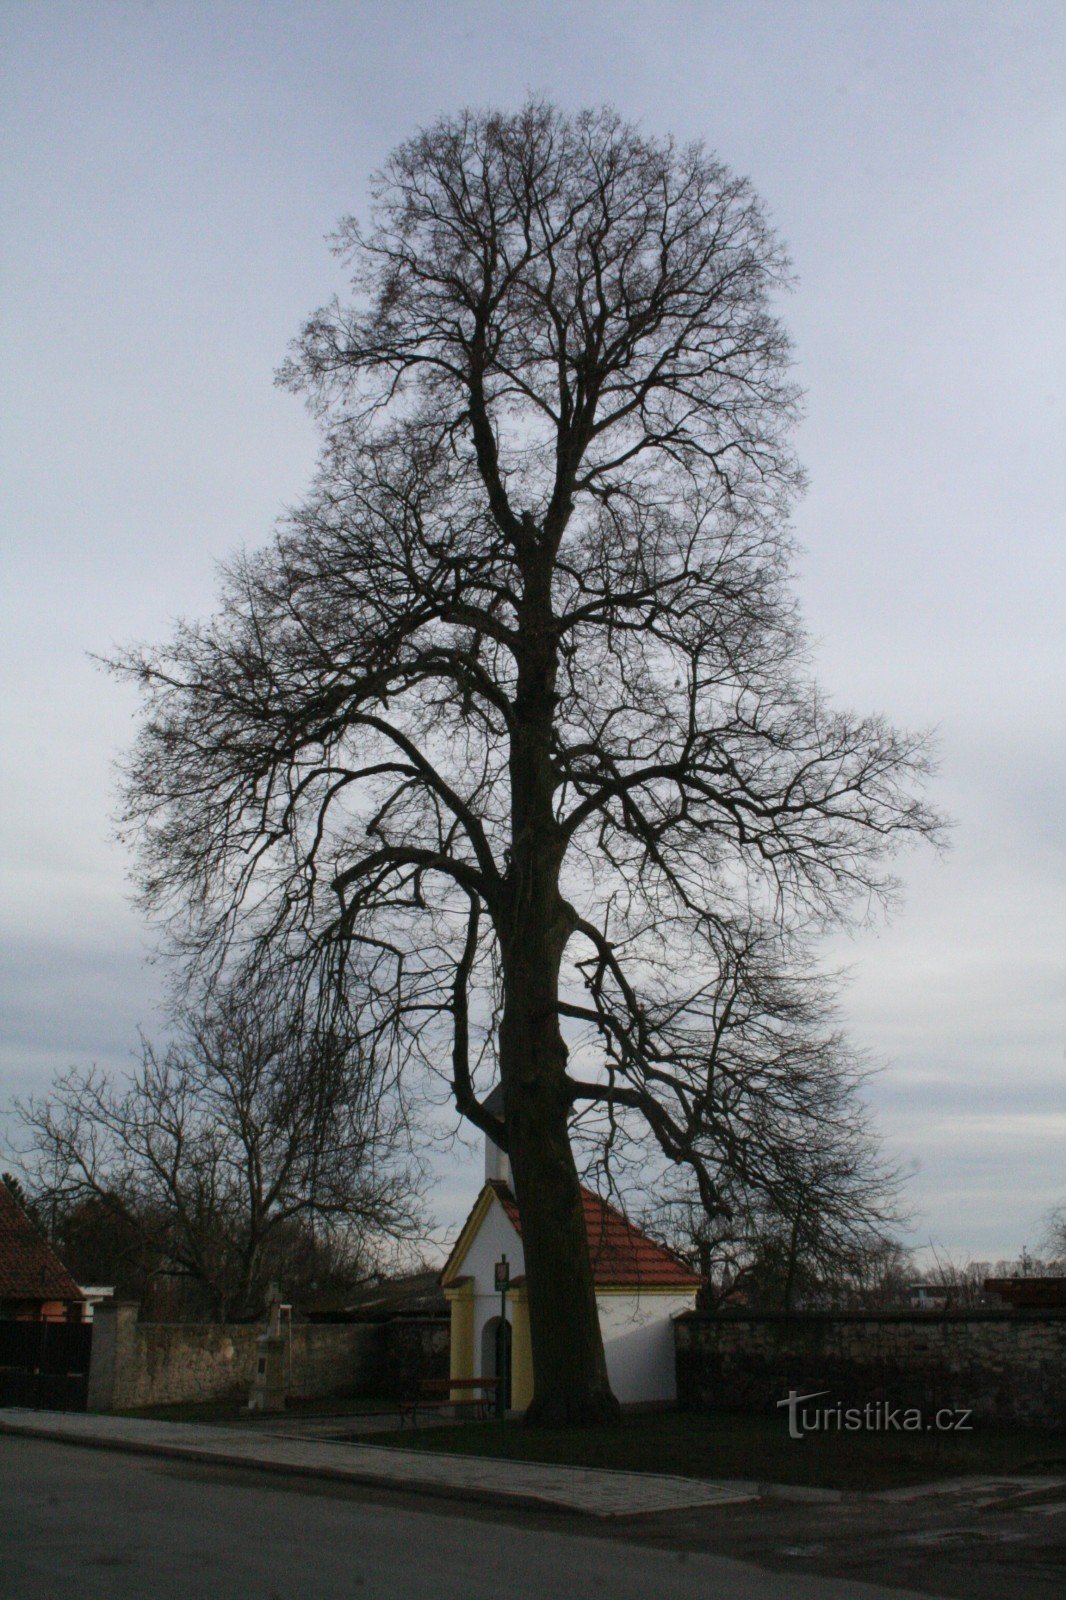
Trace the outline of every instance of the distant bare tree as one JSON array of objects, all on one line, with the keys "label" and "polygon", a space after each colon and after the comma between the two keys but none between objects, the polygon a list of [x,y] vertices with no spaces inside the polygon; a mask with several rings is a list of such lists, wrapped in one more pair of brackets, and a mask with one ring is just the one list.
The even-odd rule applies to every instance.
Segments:
[{"label": "distant bare tree", "polygon": [[985,1270],[983,1263],[975,1262],[964,1256],[954,1256],[930,1243],[932,1264],[921,1272],[921,1281],[939,1293],[945,1309],[972,1309],[999,1304],[984,1288]]},{"label": "distant bare tree", "polygon": [[[535,1384],[531,1418],[575,1421],[613,1417],[569,1126],[576,1109],[599,1108],[607,1136],[628,1117],[642,1124],[668,1162],[688,1165],[708,1210],[721,1205],[715,1166],[725,1146],[739,1171],[773,1156],[776,1093],[789,1097],[787,999],[807,934],[863,912],[892,889],[885,859],[902,839],[932,835],[936,820],[914,795],[928,768],[922,740],[830,707],[811,682],[789,581],[788,504],[801,479],[788,442],[796,409],[787,338],[770,305],[789,268],[750,186],[702,150],[644,136],[607,110],[570,115],[534,101],[515,114],[467,113],[443,119],[399,148],[376,180],[374,225],[343,222],[336,247],[353,271],[353,298],[312,317],[283,376],[317,408],[327,441],[315,487],[269,549],[232,565],[218,618],[120,664],[145,690],[147,717],[128,775],[128,825],[139,845],[144,899],[195,959],[281,948],[319,961],[381,1071],[447,1071],[457,1110],[509,1152],[523,1228]],[[720,1043],[739,1008],[776,1077],[731,1082]],[[483,1103],[497,1073],[504,1087],[502,1120]]]},{"label": "distant bare tree", "polygon": [[58,1208],[69,1237],[91,1259],[113,1247],[116,1272],[142,1281],[164,1272],[190,1279],[217,1320],[257,1313],[269,1278],[304,1279],[316,1259],[327,1267],[356,1250],[368,1266],[380,1237],[418,1231],[418,1175],[393,1159],[399,1131],[380,1094],[380,1084],[367,1078],[355,1042],[335,1031],[306,1025],[280,992],[234,988],[181,1012],[176,1041],[160,1053],[146,1039],[132,1080],[120,1086],[95,1068],[59,1076],[47,1095],[17,1107],[28,1143],[21,1161],[40,1212]]},{"label": "distant bare tree", "polygon": [[1051,1208],[1042,1219],[1040,1245],[1047,1260],[1048,1271],[1054,1273],[1066,1272],[1066,1202]]}]

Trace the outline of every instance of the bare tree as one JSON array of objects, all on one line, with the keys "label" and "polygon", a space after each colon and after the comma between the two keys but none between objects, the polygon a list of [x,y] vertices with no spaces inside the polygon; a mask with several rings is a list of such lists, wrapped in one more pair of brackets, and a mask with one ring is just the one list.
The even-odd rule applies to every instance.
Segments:
[{"label": "bare tree", "polygon": [[727,1219],[721,1217],[717,1228],[703,1222],[686,1253],[702,1265],[707,1277],[698,1302],[704,1309],[740,1308],[787,1313],[841,1309],[879,1309],[906,1304],[906,1290],[913,1276],[909,1253],[899,1240],[874,1226],[850,1228],[845,1235],[821,1228],[821,1218],[739,1210]]},{"label": "bare tree", "polygon": [[1048,1259],[1047,1265],[1051,1274],[1062,1271],[1066,1266],[1066,1203],[1061,1203],[1052,1207],[1044,1216],[1041,1223],[1041,1246]]},{"label": "bare tree", "polygon": [[284,1277],[290,1289],[295,1264],[334,1267],[339,1256],[359,1254],[368,1265],[382,1236],[412,1233],[418,1226],[418,1175],[395,1159],[398,1107],[391,1110],[362,1070],[357,1047],[336,1031],[304,1026],[283,995],[234,989],[181,1012],[176,1041],[161,1053],[143,1039],[140,1062],[130,1081],[120,1087],[97,1069],[71,1071],[57,1079],[48,1095],[17,1107],[28,1142],[21,1161],[40,1209],[59,1210],[75,1243],[122,1242],[115,1268],[147,1281],[161,1273],[188,1278],[219,1321],[260,1311],[267,1280]]},{"label": "bare tree", "polygon": [[[718,1205],[712,1154],[725,1141],[754,1165],[773,1135],[748,1137],[717,1075],[723,1024],[738,1006],[767,1012],[765,1051],[805,934],[851,916],[891,890],[884,859],[904,836],[929,836],[936,823],[912,792],[928,768],[921,740],[831,708],[811,683],[788,581],[787,505],[801,478],[787,442],[796,407],[787,339],[769,304],[789,268],[751,188],[702,150],[642,136],[608,109],[571,116],[535,101],[516,114],[466,113],[442,120],[398,149],[376,180],[373,227],[342,223],[336,248],[352,269],[353,299],[312,317],[282,378],[318,408],[326,440],[316,485],[268,550],[231,566],[219,616],[121,664],[145,688],[147,719],[128,773],[128,827],[140,843],[144,900],[201,960],[238,947],[313,952],[357,1018],[363,1046],[381,1069],[447,1070],[457,1110],[509,1152],[522,1221],[538,1418],[574,1421],[612,1416],[570,1130],[575,1108],[640,1119],[669,1162],[689,1164],[709,1208]],[[504,1117],[485,1111],[485,1091],[500,1074]]]},{"label": "bare tree", "polygon": [[988,1274],[986,1266],[963,1255],[952,1255],[929,1239],[928,1247],[931,1262],[922,1268],[921,1277],[923,1285],[935,1292],[935,1297],[945,1309],[972,1309],[999,1305],[997,1298],[985,1289],[985,1279]]},{"label": "bare tree", "polygon": [[839,1034],[818,1029],[822,1006],[801,1008],[812,1035],[794,1029],[789,1050],[777,1036],[770,1056],[743,1033],[727,1055],[719,1045],[713,1090],[715,1123],[729,1134],[708,1145],[701,1163],[715,1200],[709,1207],[681,1167],[659,1185],[656,1204],[646,1212],[647,1223],[697,1266],[706,1281],[701,1302],[710,1308],[729,1300],[772,1311],[881,1302],[901,1273],[904,1254],[896,1235],[906,1221],[900,1202],[904,1173],[884,1159],[863,1097],[864,1065]]}]

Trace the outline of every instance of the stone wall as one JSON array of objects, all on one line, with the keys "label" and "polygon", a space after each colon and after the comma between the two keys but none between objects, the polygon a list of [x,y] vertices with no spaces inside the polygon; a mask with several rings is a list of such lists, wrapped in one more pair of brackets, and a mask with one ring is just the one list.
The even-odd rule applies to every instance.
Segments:
[{"label": "stone wall", "polygon": [[921,1312],[806,1314],[687,1313],[675,1321],[678,1398],[683,1409],[772,1411],[791,1389],[802,1393],[829,1390],[823,1406],[839,1400],[846,1406],[861,1406],[870,1400],[931,1412],[940,1407],[969,1408],[977,1421],[1066,1428],[1066,1308],[1028,1311]]},{"label": "stone wall", "polygon": [[449,1377],[450,1341],[450,1321],[441,1317],[395,1317],[384,1325],[384,1380],[383,1393],[387,1398],[399,1401],[413,1396],[421,1379]]},{"label": "stone wall", "polygon": [[[247,1397],[255,1366],[259,1326],[246,1324],[139,1324],[136,1304],[121,1304],[96,1310],[88,1399],[89,1410],[103,1411]],[[290,1395],[304,1397],[380,1392],[383,1381],[384,1341],[382,1326],[363,1324],[296,1324],[292,1325]]]}]

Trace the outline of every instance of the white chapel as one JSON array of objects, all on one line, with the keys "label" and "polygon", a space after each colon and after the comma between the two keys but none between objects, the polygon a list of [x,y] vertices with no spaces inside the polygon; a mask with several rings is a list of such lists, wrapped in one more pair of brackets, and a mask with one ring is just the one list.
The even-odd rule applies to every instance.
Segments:
[{"label": "white chapel", "polygon": [[[591,1190],[581,1189],[609,1381],[621,1404],[676,1399],[672,1318],[693,1308],[701,1279],[679,1258],[644,1234]],[[441,1283],[451,1307],[451,1378],[498,1377],[501,1296],[495,1285],[495,1264],[506,1255],[510,1280],[505,1300],[507,1326],[504,1347],[511,1351],[505,1368],[510,1379],[509,1409],[525,1410],[534,1395],[520,1216],[511,1185],[510,1163],[505,1153],[486,1136],[485,1181],[442,1272]],[[487,1103],[493,1110],[499,1107],[498,1088]]]}]

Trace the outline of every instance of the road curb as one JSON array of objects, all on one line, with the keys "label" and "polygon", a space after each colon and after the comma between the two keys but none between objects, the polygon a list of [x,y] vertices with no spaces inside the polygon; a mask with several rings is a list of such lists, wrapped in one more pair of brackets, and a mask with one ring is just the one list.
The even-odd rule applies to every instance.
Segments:
[{"label": "road curb", "polygon": [[[0,1418],[0,1435],[37,1439],[84,1448],[146,1456],[341,1484],[434,1499],[481,1504],[496,1509],[515,1509],[576,1516],[594,1521],[628,1521],[697,1507],[644,1507],[609,1511],[517,1489],[497,1491],[482,1484],[452,1483],[436,1478],[399,1478],[367,1466],[272,1460],[199,1444],[70,1433],[63,1428]],[[905,1503],[959,1492],[1004,1489],[1013,1483],[1017,1492],[1007,1498],[1019,1507],[1028,1501],[1057,1496],[1066,1489],[1066,1478],[1003,1475],[952,1479],[879,1491],[846,1490],[742,1480],[716,1480],[716,1486],[727,1492],[703,1503],[702,1510],[760,1500],[831,1505],[843,1503]],[[613,1475],[638,1477],[642,1474],[619,1473],[612,1469]],[[411,1451],[412,1466],[420,1453]]]},{"label": "road curb", "polygon": [[[420,1480],[398,1482],[394,1477],[368,1472],[358,1468],[343,1468],[303,1463],[286,1463],[210,1450],[196,1446],[72,1435],[59,1430],[17,1424],[0,1420],[0,1435],[29,1438],[84,1448],[192,1462],[199,1464],[263,1472],[276,1476],[297,1477],[449,1500],[473,1501],[499,1509],[512,1508],[552,1512],[605,1520],[604,1514],[579,1506],[568,1506],[532,1495]],[[609,1519],[656,1514],[639,1511],[612,1515]]]},{"label": "road curb", "polygon": [[[599,1521],[620,1522],[695,1508],[651,1506],[607,1511],[545,1495],[513,1489],[497,1491],[483,1485],[462,1484],[427,1478],[400,1479],[367,1467],[280,1461],[172,1441],[156,1441],[73,1433],[57,1428],[3,1418],[0,1422],[0,1435],[30,1438],[80,1447],[269,1473],[278,1476],[296,1477],[452,1501],[472,1502],[498,1509],[530,1510]],[[758,1498],[760,1491],[754,1483],[722,1483],[730,1492],[705,1501],[706,1508],[738,1504]],[[613,1476],[643,1476],[615,1472]],[[414,1461],[419,1452],[409,1452]]]}]

